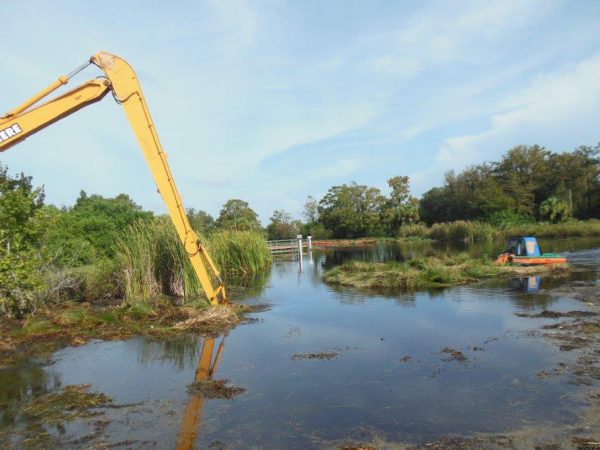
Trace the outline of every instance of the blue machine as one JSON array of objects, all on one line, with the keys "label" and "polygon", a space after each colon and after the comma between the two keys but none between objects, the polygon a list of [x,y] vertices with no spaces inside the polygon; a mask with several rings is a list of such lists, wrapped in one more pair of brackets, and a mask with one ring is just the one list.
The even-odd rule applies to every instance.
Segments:
[{"label": "blue machine", "polygon": [[535,237],[517,237],[513,238],[508,238],[508,246],[507,250],[511,253],[516,256],[531,256],[529,257],[541,256],[541,251],[539,246]]}]

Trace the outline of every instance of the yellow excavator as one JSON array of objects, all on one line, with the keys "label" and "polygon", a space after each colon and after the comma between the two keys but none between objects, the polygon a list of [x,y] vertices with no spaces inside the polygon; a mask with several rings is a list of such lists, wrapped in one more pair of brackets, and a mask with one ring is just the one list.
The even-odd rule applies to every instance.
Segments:
[{"label": "yellow excavator", "polygon": [[[110,92],[118,104],[122,105],[136,136],[167,209],[207,297],[212,305],[227,302],[225,286],[216,267],[197,235],[191,227],[157,133],[135,72],[127,62],[116,56],[103,51],[92,56],[89,61],[66,76],[62,76],[49,86],[21,105],[0,117],[0,153],[21,142],[31,135],[85,107],[101,100]],[[41,103],[49,95],[67,83],[74,76],[92,63],[103,71],[104,75],[88,81],[61,95]]]}]

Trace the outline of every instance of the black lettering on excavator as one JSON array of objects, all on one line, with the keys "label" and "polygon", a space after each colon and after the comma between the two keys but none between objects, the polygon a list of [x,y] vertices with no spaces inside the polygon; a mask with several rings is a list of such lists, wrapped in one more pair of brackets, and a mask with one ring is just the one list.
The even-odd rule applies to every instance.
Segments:
[{"label": "black lettering on excavator", "polygon": [[21,133],[23,131],[22,130],[18,124],[13,124],[13,125],[0,131],[0,142],[6,141],[7,140]]}]

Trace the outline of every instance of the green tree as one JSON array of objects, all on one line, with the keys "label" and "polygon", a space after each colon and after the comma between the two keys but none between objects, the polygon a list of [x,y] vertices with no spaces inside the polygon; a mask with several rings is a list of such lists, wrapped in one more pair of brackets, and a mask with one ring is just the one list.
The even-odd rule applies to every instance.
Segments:
[{"label": "green tree", "polygon": [[405,176],[396,176],[387,180],[389,186],[391,190],[390,197],[385,202],[382,208],[382,220],[388,234],[391,235],[395,234],[399,227],[405,224],[415,223],[419,221],[419,217],[418,200],[410,195],[409,177]]},{"label": "green tree", "polygon": [[120,194],[113,198],[105,198],[99,195],[88,195],[83,190],[72,208],[64,208],[60,213],[57,219],[47,231],[45,238],[47,247],[52,253],[58,264],[65,266],[75,266],[95,263],[99,259],[115,257],[115,245],[125,229],[130,225],[140,220],[150,220],[153,216],[152,212],[144,211],[127,194]]},{"label": "green tree", "polygon": [[190,224],[194,230],[201,234],[206,234],[214,230],[216,226],[215,219],[209,214],[201,210],[197,210],[193,208],[188,208],[186,212]]},{"label": "green tree", "polygon": [[43,229],[37,217],[44,204],[44,187],[33,187],[32,182],[32,177],[26,176],[22,173],[14,177],[8,175],[8,167],[0,165],[0,244],[8,250],[17,250],[22,247],[32,247],[39,246],[40,238],[43,233]]},{"label": "green tree", "polygon": [[282,210],[275,210],[267,227],[268,240],[288,239],[295,238],[299,232],[298,221],[293,221],[290,214]]},{"label": "green tree", "polygon": [[381,232],[380,215],[386,199],[377,188],[360,185],[354,182],[348,185],[333,186],[320,201],[318,209],[320,223],[336,238],[353,238],[376,235]]},{"label": "green tree", "polygon": [[564,221],[568,219],[570,215],[569,206],[566,202],[554,196],[547,199],[541,203],[540,208],[540,213],[542,217],[546,218],[552,222],[552,223],[556,223]]},{"label": "green tree", "polygon": [[241,231],[250,230],[256,230],[261,228],[256,212],[250,208],[248,203],[239,199],[230,199],[224,204],[217,221],[217,225],[219,228],[239,230]]},{"label": "green tree", "polygon": [[500,162],[492,164],[497,179],[501,184],[504,192],[512,199],[514,209],[519,213],[535,217],[538,212],[541,202],[557,190],[558,180],[552,167],[552,153],[541,146],[517,146],[508,151],[502,158]]},{"label": "green tree", "polygon": [[14,177],[9,175],[7,167],[0,165],[0,314],[6,314],[19,316],[28,311],[33,311],[37,307],[42,286],[45,250],[41,244],[44,227],[48,222],[47,217],[43,210],[44,192],[42,187],[33,187],[32,178],[22,173]]}]

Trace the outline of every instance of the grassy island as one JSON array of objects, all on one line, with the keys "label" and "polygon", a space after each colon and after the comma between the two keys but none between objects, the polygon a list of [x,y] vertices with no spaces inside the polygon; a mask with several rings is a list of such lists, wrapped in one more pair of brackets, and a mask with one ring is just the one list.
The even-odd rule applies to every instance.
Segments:
[{"label": "grassy island", "polygon": [[478,280],[496,276],[525,275],[549,271],[562,272],[569,270],[568,266],[546,266],[524,267],[505,265],[497,265],[493,260],[473,258],[465,254],[450,256],[439,256],[414,259],[409,261],[400,263],[396,262],[374,263],[352,261],[327,271],[324,276],[324,281],[328,283],[361,288],[410,289],[451,286],[465,284]]}]

